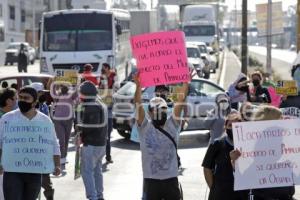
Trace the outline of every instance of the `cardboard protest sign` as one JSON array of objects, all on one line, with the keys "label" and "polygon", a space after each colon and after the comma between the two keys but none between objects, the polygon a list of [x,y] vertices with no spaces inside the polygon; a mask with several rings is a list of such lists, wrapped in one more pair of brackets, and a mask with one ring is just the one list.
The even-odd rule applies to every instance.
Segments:
[{"label": "cardboard protest sign", "polygon": [[280,94],[288,96],[297,96],[298,94],[297,82],[293,80],[280,80],[282,81],[278,81],[276,85],[276,93],[279,94]]},{"label": "cardboard protest sign", "polygon": [[241,153],[240,158],[236,161],[235,172],[235,178],[234,189],[237,190],[253,189],[258,188],[267,188],[287,186],[291,186],[295,184],[300,184],[300,146],[299,142],[300,136],[300,119],[291,119],[289,120],[275,120],[267,121],[247,122],[237,123],[233,124],[233,132],[235,149],[239,149]]},{"label": "cardboard protest sign", "polygon": [[34,122],[30,121],[26,122],[6,121],[4,124],[3,131],[2,164],[5,172],[9,172],[32,173],[45,174],[54,172],[54,167],[53,154],[54,150],[53,148],[55,141],[54,131],[54,127],[42,121],[38,122]]},{"label": "cardboard protest sign", "polygon": [[61,69],[59,70],[55,70],[55,81],[66,82],[71,83],[73,85],[77,85],[78,81],[78,71],[76,70],[71,70]]},{"label": "cardboard protest sign", "polygon": [[190,81],[190,76],[187,61],[187,54],[185,44],[184,33],[180,31],[173,31],[171,32],[159,32],[141,35],[133,36],[131,39],[131,45],[134,57],[136,58],[137,62],[138,69],[140,74],[141,85],[144,87],[159,85],[172,84],[186,82]]}]

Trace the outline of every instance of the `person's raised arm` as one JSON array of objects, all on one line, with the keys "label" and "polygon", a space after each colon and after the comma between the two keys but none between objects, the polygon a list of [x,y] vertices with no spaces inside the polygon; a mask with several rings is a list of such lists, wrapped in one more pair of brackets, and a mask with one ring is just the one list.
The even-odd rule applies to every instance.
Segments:
[{"label": "person's raised arm", "polygon": [[133,77],[133,79],[136,85],[136,90],[134,98],[134,100],[136,108],[136,120],[138,125],[141,126],[143,122],[145,117],[145,113],[144,109],[142,105],[142,91],[140,83],[140,79],[139,74],[135,74]]},{"label": "person's raised arm", "polygon": [[176,102],[174,102],[174,119],[177,124],[180,124],[181,118],[181,113],[184,107],[184,103],[188,92],[188,83],[183,83],[183,84],[179,89],[177,92],[178,92],[177,97],[178,97]]}]

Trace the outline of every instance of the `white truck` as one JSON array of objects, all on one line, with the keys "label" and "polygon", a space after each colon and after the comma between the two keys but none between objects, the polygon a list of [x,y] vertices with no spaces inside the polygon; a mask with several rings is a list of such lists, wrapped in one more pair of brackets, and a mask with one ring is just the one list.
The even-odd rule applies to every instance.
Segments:
[{"label": "white truck", "polygon": [[146,33],[155,32],[158,30],[157,17],[157,12],[153,10],[149,11],[150,10],[133,10],[135,11],[130,11],[131,20],[130,21],[130,29],[131,35],[137,35]]},{"label": "white truck", "polygon": [[216,18],[215,9],[213,5],[189,5],[184,8],[183,14],[182,25],[183,30],[185,33],[186,39],[187,41],[196,42],[204,42],[209,46],[213,45],[217,38],[216,36],[217,34],[217,22]]}]

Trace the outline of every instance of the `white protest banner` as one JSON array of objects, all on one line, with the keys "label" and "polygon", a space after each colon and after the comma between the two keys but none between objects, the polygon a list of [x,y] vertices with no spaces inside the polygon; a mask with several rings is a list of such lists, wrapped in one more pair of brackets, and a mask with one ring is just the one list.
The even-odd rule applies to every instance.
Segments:
[{"label": "white protest banner", "polygon": [[53,150],[55,136],[53,134],[53,129],[54,127],[50,124],[40,121],[17,122],[15,121],[10,122],[6,121],[3,126],[1,131],[3,131],[2,162],[3,167],[6,172],[34,173],[39,173],[45,174],[54,172],[54,165],[53,156],[54,148]]},{"label": "white protest banner", "polygon": [[235,149],[239,149],[241,153],[241,157],[236,161],[234,190],[240,190],[262,188],[267,188],[289,186],[300,183],[300,119],[291,119],[289,120],[275,120],[267,121],[247,122],[237,123],[233,124],[233,132]]}]

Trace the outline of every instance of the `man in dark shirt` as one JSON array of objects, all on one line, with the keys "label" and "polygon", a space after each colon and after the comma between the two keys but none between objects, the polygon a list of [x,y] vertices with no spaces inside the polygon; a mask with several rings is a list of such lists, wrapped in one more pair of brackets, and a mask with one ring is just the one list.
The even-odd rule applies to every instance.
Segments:
[{"label": "man in dark shirt", "polygon": [[227,136],[222,138],[217,139],[214,143],[209,146],[203,161],[202,165],[204,169],[204,175],[209,188],[210,188],[209,200],[237,200],[241,199],[239,192],[234,192],[233,188],[234,184],[233,170],[229,154],[234,149],[233,144],[232,123],[241,121],[240,115],[236,113],[230,113],[226,121],[225,125]]},{"label": "man in dark shirt", "polygon": [[81,170],[83,181],[85,186],[87,199],[94,200],[104,200],[103,195],[103,185],[102,164],[102,160],[105,154],[106,149],[107,131],[107,109],[105,105],[101,103],[97,100],[97,90],[94,84],[89,81],[84,81],[80,86],[81,102],[79,106],[76,114],[77,120],[76,119],[78,129],[81,133],[81,138],[83,145],[81,152]]}]

